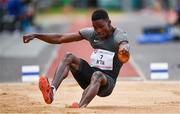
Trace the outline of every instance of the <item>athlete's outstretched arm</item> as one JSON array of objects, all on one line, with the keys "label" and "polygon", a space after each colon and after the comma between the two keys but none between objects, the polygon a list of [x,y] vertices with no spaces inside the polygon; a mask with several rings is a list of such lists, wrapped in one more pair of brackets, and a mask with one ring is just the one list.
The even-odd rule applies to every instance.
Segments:
[{"label": "athlete's outstretched arm", "polygon": [[83,40],[83,39],[79,33],[77,32],[73,33],[60,34],[52,33],[45,33],[47,34],[43,33],[37,33],[25,35],[23,37],[23,41],[24,43],[28,43],[32,40],[36,38],[40,40],[44,41],[48,43],[57,44],[66,43],[70,42]]}]

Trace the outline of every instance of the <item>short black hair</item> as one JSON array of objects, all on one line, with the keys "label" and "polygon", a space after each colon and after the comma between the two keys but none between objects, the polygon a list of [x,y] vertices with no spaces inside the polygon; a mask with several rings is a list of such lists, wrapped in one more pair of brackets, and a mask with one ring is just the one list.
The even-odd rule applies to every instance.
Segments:
[{"label": "short black hair", "polygon": [[94,21],[101,19],[109,19],[109,17],[107,11],[103,9],[98,9],[94,11],[92,15],[91,20]]}]

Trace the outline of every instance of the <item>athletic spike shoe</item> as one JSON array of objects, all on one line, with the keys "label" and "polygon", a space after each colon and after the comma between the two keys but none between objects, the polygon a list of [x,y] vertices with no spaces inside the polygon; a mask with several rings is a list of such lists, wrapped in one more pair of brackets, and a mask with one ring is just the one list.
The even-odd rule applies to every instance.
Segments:
[{"label": "athletic spike shoe", "polygon": [[50,85],[47,77],[40,77],[39,82],[39,88],[41,91],[43,95],[44,100],[47,104],[51,104],[53,100],[53,98],[54,94],[53,96],[53,91]]},{"label": "athletic spike shoe", "polygon": [[79,104],[77,102],[73,102],[70,108],[80,108]]},{"label": "athletic spike shoe", "polygon": [[73,102],[71,106],[71,108],[80,108],[79,104],[77,102]]}]

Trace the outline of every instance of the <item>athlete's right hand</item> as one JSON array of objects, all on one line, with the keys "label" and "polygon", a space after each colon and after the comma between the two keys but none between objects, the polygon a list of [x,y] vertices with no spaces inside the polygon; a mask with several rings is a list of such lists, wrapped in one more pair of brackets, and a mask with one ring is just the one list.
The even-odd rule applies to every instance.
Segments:
[{"label": "athlete's right hand", "polygon": [[23,41],[24,43],[28,43],[35,38],[34,34],[27,34],[29,35],[24,35],[23,37]]}]

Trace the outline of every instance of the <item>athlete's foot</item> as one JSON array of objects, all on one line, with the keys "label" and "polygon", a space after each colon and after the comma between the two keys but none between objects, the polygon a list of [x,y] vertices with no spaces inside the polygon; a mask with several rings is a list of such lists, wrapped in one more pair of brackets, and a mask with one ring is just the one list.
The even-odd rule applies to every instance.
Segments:
[{"label": "athlete's foot", "polygon": [[73,102],[71,106],[69,107],[72,108],[80,108],[79,104],[77,102]]},{"label": "athlete's foot", "polygon": [[47,77],[40,77],[39,82],[39,88],[41,91],[43,95],[43,97],[45,101],[47,104],[51,104],[53,100],[53,93],[52,89],[50,85]]}]

